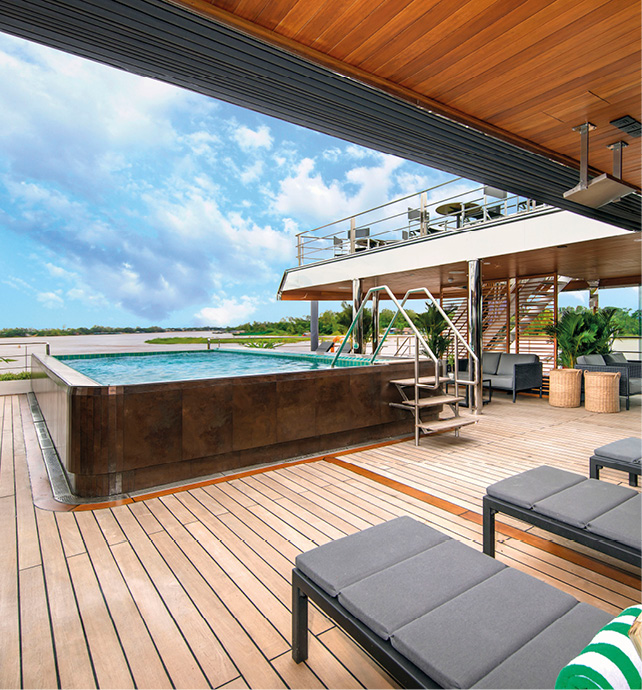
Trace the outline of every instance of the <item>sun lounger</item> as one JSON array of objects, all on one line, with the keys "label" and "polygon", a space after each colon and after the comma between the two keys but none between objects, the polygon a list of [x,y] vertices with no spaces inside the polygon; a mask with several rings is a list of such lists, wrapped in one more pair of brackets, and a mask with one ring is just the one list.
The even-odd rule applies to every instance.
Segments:
[{"label": "sun lounger", "polygon": [[596,449],[590,459],[590,478],[599,479],[599,469],[606,468],[620,470],[629,474],[629,486],[638,486],[638,477],[641,473],[642,445],[642,438],[630,437],[607,444]]},{"label": "sun lounger", "polygon": [[587,645],[598,630],[612,619],[610,615],[511,567],[505,565],[410,517],[400,517],[298,555],[292,577],[293,615],[292,656],[297,663],[308,659],[307,622],[308,597],[314,602],[405,687],[440,688],[553,688],[559,671]]},{"label": "sun lounger", "polygon": [[641,541],[642,495],[633,489],[588,478],[578,474],[547,466],[541,466],[500,481],[488,487],[483,500],[483,541],[484,553],[493,557],[495,549],[495,513],[503,513],[565,538],[572,540],[601,552],[637,566],[641,563]]}]

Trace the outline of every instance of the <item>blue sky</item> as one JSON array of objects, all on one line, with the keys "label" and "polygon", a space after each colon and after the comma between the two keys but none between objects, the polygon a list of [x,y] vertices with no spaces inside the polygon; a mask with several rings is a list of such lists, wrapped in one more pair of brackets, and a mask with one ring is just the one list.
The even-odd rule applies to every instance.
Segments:
[{"label": "blue sky", "polygon": [[[309,314],[308,303],[277,302],[275,296],[283,271],[296,263],[295,234],[450,179],[448,175],[208,98],[5,35],[0,33],[0,243],[0,327],[147,326],[233,325],[249,320],[277,320],[285,316]],[[624,306],[637,308],[637,293],[620,291]],[[320,308],[339,308],[330,302]]]}]

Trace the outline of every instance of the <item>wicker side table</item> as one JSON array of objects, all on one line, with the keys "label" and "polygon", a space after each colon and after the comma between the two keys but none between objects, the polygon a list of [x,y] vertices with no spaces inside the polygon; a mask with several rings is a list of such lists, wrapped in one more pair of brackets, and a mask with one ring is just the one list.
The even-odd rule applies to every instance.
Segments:
[{"label": "wicker side table", "polygon": [[557,407],[579,407],[581,398],[581,377],[582,371],[577,369],[554,369],[549,372],[549,405]]},{"label": "wicker side table", "polygon": [[602,413],[611,413],[620,411],[619,389],[619,382],[621,374],[618,372],[606,372],[584,371],[585,393],[585,407],[587,411]]}]

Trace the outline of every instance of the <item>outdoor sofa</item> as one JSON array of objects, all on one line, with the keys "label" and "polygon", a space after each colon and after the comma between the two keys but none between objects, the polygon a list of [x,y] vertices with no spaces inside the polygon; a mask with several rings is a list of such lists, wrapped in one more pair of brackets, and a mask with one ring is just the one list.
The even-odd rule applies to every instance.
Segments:
[{"label": "outdoor sofa", "polygon": [[635,437],[630,437],[607,444],[596,449],[589,461],[589,477],[599,480],[599,473],[602,468],[614,469],[629,473],[629,486],[638,486],[638,477],[641,473],[642,451],[642,439]]},{"label": "outdoor sofa", "polygon": [[507,478],[489,486],[483,500],[483,552],[493,557],[495,549],[495,513],[502,513],[639,567],[641,563],[642,494],[631,488],[604,482],[561,469],[543,465]]},{"label": "outdoor sofa", "polygon": [[628,410],[630,406],[630,396],[642,393],[642,362],[639,360],[627,360],[623,353],[612,353],[603,355],[595,354],[578,356],[575,368],[585,371],[610,372],[614,373],[620,372],[620,388],[619,395],[626,398],[626,409]]},{"label": "outdoor sofa", "polygon": [[[513,402],[515,402],[517,393],[524,390],[539,389],[539,395],[542,396],[542,364],[536,354],[522,354],[495,352],[482,352],[482,378],[484,384],[489,383],[491,392],[495,390],[504,390],[512,392]],[[468,370],[468,359],[460,359],[459,364],[459,370],[463,372]]]},{"label": "outdoor sofa", "polygon": [[572,669],[571,662],[612,617],[531,576],[498,561],[406,515],[331,542],[299,555],[292,576],[292,657],[297,664],[308,658],[308,602],[309,598],[387,670],[405,688],[553,688],[560,669]]}]

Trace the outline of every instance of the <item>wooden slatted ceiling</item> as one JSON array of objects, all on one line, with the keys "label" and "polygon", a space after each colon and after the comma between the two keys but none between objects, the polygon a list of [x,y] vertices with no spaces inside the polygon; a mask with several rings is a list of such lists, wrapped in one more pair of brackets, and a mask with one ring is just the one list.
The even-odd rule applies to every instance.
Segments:
[{"label": "wooden slatted ceiling", "polygon": [[570,3],[566,0],[405,0],[173,0],[181,4],[322,63],[328,58],[344,68],[344,73],[380,87],[402,87],[421,104],[465,122],[476,124],[549,153],[553,159],[579,161],[579,136],[571,128],[587,120],[598,126],[591,136],[590,165],[599,171],[612,173],[612,154],[607,145],[622,139],[630,145],[624,152],[623,178],[638,187],[641,183],[641,142],[610,125],[609,121],[627,114],[640,120],[640,4],[634,0],[592,0]]}]

